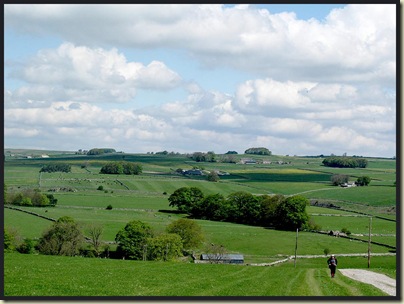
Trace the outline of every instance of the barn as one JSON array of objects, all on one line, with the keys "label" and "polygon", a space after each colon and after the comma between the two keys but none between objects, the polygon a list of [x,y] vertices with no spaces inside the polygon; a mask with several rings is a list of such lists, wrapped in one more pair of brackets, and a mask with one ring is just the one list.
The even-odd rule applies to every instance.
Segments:
[{"label": "barn", "polygon": [[244,256],[240,254],[202,254],[201,257],[201,261],[217,263],[234,264],[243,264],[244,262]]}]

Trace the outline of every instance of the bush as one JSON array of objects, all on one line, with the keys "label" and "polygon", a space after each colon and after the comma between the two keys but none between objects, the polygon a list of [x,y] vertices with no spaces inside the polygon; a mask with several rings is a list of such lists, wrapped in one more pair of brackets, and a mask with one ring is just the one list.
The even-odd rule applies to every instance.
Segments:
[{"label": "bush", "polygon": [[35,247],[34,242],[32,239],[26,238],[21,245],[17,247],[17,251],[24,254],[30,254],[34,253],[34,249]]},{"label": "bush", "polygon": [[105,208],[108,210],[112,210],[113,208],[114,207],[110,204]]},{"label": "bush", "polygon": [[324,254],[327,256],[330,252],[330,249],[329,248],[325,248],[324,250]]},{"label": "bush", "polygon": [[359,186],[368,186],[371,180],[372,179],[368,176],[360,176],[362,177],[358,177],[356,183]]},{"label": "bush", "polygon": [[182,218],[172,222],[172,223],[167,226],[166,231],[170,233],[176,234],[180,236],[184,249],[188,249],[197,248],[202,244],[205,238],[204,237],[202,229],[196,221],[188,219]]},{"label": "bush", "polygon": [[350,231],[345,227],[341,229],[341,232],[347,234],[345,235],[350,235],[351,233],[351,231]]},{"label": "bush", "polygon": [[101,185],[99,186],[98,186],[97,190],[101,190],[100,191],[104,190],[103,186]]},{"label": "bush", "polygon": [[132,259],[137,260],[141,260],[145,258],[147,254],[145,250],[147,250],[147,239],[153,237],[153,231],[150,225],[141,221],[134,220],[126,224],[127,225],[116,234],[115,240],[118,244],[117,249],[117,254],[124,258]]},{"label": "bush", "polygon": [[39,241],[38,245],[38,249],[40,253],[49,255],[53,255],[74,256],[79,254],[79,250],[83,244],[84,238],[78,224],[74,220],[73,218],[66,216],[60,218],[47,230],[43,234]]}]

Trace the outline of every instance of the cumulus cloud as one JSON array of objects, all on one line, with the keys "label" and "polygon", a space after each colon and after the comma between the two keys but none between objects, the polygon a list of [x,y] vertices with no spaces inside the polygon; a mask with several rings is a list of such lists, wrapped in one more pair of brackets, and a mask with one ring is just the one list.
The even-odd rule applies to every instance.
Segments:
[{"label": "cumulus cloud", "polygon": [[147,66],[139,62],[128,62],[125,56],[115,48],[108,50],[100,48],[91,48],[83,46],[76,46],[70,43],[64,43],[56,49],[48,49],[39,51],[37,55],[23,65],[19,65],[11,71],[11,75],[30,84],[19,88],[12,92],[8,92],[8,100],[7,105],[17,102],[32,99],[39,104],[43,101],[68,100],[74,100],[86,102],[126,102],[133,99],[138,89],[162,90],[173,89],[181,84],[181,78],[178,74],[167,67],[162,61],[152,61]]},{"label": "cumulus cloud", "polygon": [[[351,5],[332,10],[324,20],[299,20],[294,13],[273,14],[266,9],[258,9],[253,5],[226,6],[222,5],[9,5],[5,6],[5,29],[30,35],[52,35],[68,41],[53,49],[42,49],[32,57],[15,63],[6,61],[8,76],[20,81],[11,89],[6,87],[4,92],[5,110],[5,144],[16,147],[19,141],[38,147],[63,137],[64,149],[83,148],[109,145],[122,150],[140,152],[167,150],[185,152],[213,150],[220,153],[235,149],[241,152],[252,146],[266,146],[275,153],[311,155],[346,152],[358,155],[390,155],[395,149],[395,132],[396,26],[394,5]],[[207,71],[226,70],[229,78],[234,70],[241,76],[231,92],[205,88],[198,80],[200,70]],[[135,54],[156,49],[174,53],[192,67],[183,67],[175,60],[169,61],[170,56],[160,56],[165,59],[153,59],[144,64]],[[141,107],[147,103],[135,98],[145,92],[163,92],[161,99],[151,107]],[[182,89],[181,98],[171,98],[163,94]],[[131,60],[122,52],[133,49]],[[200,69],[185,75],[194,65]],[[217,88],[226,80],[219,77]]]},{"label": "cumulus cloud", "polygon": [[[47,33],[59,35],[63,39],[79,44],[96,45],[111,45],[121,47],[152,47],[185,48],[207,65],[213,67],[219,65],[270,74],[279,73],[279,79],[308,80],[319,79],[326,71],[333,80],[359,81],[389,80],[391,85],[393,79],[391,74],[394,70],[396,24],[394,4],[379,5],[348,5],[341,9],[335,9],[323,20],[299,20],[294,13],[285,13],[271,14],[267,9],[258,9],[253,6],[243,6],[227,7],[223,5],[174,5],[170,4],[152,5],[141,4],[127,5],[10,5],[5,5],[5,28],[12,28],[19,31],[42,34]],[[288,71],[293,68],[293,74]],[[78,14],[81,18],[76,20]]]}]

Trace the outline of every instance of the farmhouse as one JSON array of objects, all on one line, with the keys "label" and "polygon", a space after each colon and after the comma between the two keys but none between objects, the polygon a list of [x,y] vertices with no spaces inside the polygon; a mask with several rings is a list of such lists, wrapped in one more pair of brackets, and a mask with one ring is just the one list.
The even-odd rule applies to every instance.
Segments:
[{"label": "farmhouse", "polygon": [[203,175],[202,171],[198,169],[191,169],[193,170],[188,170],[184,171],[184,173],[182,174],[189,175]]},{"label": "farmhouse", "polygon": [[355,182],[349,183],[350,182],[341,184],[341,187],[347,188],[351,187],[355,187],[356,186]]},{"label": "farmhouse", "polygon": [[256,164],[257,162],[255,160],[251,159],[241,159],[239,163],[242,164]]},{"label": "farmhouse", "polygon": [[202,254],[201,257],[201,261],[203,261],[207,263],[215,263],[234,264],[243,264],[244,262],[244,256],[240,254]]}]

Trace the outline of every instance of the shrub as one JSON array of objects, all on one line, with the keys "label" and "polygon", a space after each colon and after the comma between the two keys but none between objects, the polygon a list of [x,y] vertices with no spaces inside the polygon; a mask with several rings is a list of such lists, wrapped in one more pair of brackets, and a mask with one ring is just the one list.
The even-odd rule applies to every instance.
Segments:
[{"label": "shrub", "polygon": [[101,185],[99,186],[98,186],[97,190],[101,190],[100,191],[104,190],[103,186]]},{"label": "shrub", "polygon": [[371,180],[372,179],[368,176],[360,176],[362,177],[358,177],[356,183],[359,186],[368,186]]},{"label": "shrub", "polygon": [[35,248],[34,242],[32,239],[26,238],[21,245],[17,247],[17,251],[24,254],[31,254],[34,252],[34,248]]},{"label": "shrub", "polygon": [[327,256],[330,252],[330,249],[329,248],[325,248],[324,250],[324,254]]},{"label": "shrub", "polygon": [[110,204],[105,208],[108,210],[112,210],[113,208],[114,207]]},{"label": "shrub", "polygon": [[78,254],[84,239],[83,235],[77,223],[75,223],[74,219],[67,216],[65,216],[60,218],[47,230],[43,234],[39,241],[38,245],[38,249],[40,253],[49,255],[53,255],[74,256]]},{"label": "shrub", "polygon": [[345,235],[349,235],[352,233],[345,227],[341,229],[341,232],[347,234]]}]

